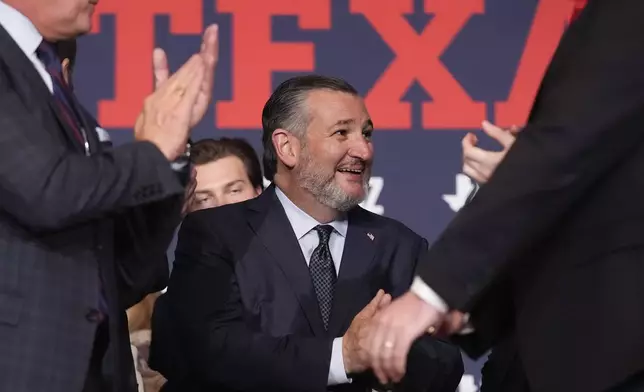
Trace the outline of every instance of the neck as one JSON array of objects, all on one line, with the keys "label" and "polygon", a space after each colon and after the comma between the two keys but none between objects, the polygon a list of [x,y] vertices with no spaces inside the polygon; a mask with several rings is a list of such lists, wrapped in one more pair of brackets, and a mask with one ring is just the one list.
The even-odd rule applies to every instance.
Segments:
[{"label": "neck", "polygon": [[336,220],[341,216],[341,212],[325,205],[321,203],[309,192],[299,187],[292,181],[284,176],[276,174],[274,180],[275,185],[288,197],[290,201],[303,211],[320,223],[325,224]]}]

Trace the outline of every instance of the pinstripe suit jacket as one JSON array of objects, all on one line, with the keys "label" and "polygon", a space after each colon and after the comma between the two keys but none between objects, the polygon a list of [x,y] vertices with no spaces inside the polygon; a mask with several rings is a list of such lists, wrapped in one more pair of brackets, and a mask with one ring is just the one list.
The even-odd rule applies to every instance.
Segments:
[{"label": "pinstripe suit jacket", "polygon": [[178,222],[183,187],[163,155],[150,143],[134,143],[103,151],[96,136],[94,120],[85,116],[84,121],[93,154],[88,158],[61,120],[52,103],[52,95],[30,61],[4,29],[0,29],[0,391],[24,392],[41,391],[56,392],[81,391],[85,379],[97,324],[95,315],[102,286],[109,311],[110,351],[104,370],[113,375],[114,391],[136,391],[124,308],[135,303],[146,294],[164,287],[167,279],[166,247]]}]

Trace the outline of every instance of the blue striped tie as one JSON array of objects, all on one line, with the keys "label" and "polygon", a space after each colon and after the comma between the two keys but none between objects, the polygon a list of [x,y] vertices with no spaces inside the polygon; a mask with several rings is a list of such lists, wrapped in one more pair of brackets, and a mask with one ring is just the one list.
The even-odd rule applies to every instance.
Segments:
[{"label": "blue striped tie", "polygon": [[74,101],[73,94],[63,77],[61,62],[57,55],[53,44],[43,40],[35,52],[52,78],[53,88],[53,96],[55,102],[70,128],[74,131],[75,135],[82,144],[85,142],[80,129],[80,117],[73,107],[72,102]]}]

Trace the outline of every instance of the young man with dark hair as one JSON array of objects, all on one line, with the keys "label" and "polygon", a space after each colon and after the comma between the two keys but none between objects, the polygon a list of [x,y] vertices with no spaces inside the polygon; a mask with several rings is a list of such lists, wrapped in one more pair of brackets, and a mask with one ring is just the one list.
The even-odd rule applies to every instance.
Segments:
[{"label": "young man with dark hair", "polygon": [[258,157],[252,146],[242,139],[234,138],[222,138],[217,140],[213,139],[205,139],[197,141],[193,146],[191,152],[191,158],[196,170],[196,184],[195,195],[192,204],[188,207],[188,211],[214,207],[244,201],[260,194],[263,188],[263,180],[261,168]]}]

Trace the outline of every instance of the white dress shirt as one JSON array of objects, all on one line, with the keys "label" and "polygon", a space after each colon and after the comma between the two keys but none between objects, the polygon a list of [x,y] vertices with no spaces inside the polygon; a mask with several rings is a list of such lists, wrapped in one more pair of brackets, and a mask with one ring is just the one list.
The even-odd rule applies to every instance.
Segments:
[{"label": "white dress shirt", "polygon": [[[313,229],[317,226],[322,224],[295,205],[280,189],[275,187],[276,194],[284,209],[288,219],[293,229],[307,264],[309,264],[312,254],[319,243],[319,238],[317,232]],[[334,228],[329,240],[329,247],[336,271],[336,275],[339,272],[348,226],[348,221],[345,219],[326,223]],[[328,385],[333,385],[352,382],[347,376],[345,371],[342,350],[343,337],[338,337],[333,340],[331,360],[328,377]]]},{"label": "white dress shirt", "polygon": [[50,75],[43,64],[36,55],[36,50],[42,41],[43,38],[31,21],[17,10],[1,1],[0,2],[0,24],[8,33],[33,64],[45,83],[50,92],[53,94],[53,83]]}]

